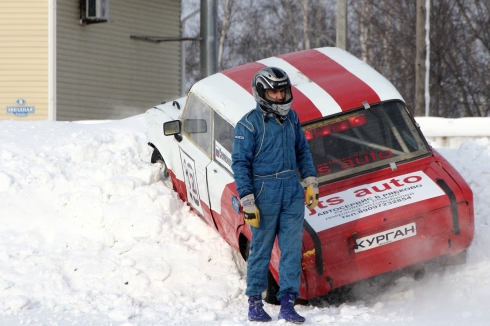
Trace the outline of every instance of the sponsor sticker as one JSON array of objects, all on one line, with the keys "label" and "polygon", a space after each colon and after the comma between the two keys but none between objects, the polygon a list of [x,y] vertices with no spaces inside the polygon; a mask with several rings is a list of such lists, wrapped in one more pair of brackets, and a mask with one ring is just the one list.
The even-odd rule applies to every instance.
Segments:
[{"label": "sponsor sticker", "polygon": [[233,210],[237,212],[239,214],[241,213],[240,209],[241,205],[239,199],[234,196],[232,196],[232,204]]},{"label": "sponsor sticker", "polygon": [[412,237],[417,234],[416,229],[416,223],[412,223],[392,229],[365,237],[357,239],[356,243],[357,243],[358,248],[354,250],[356,253],[364,251],[385,245],[391,243]]},{"label": "sponsor sticker", "polygon": [[184,180],[186,188],[188,202],[199,212],[203,215],[202,205],[201,207],[197,178],[196,173],[196,169],[194,160],[181,149],[181,161],[184,174]]},{"label": "sponsor sticker", "polygon": [[412,173],[406,174],[372,183],[351,188],[319,199],[318,205],[315,209],[310,211],[306,207],[305,218],[315,231],[318,232],[331,228],[375,214],[425,200],[445,195],[440,187],[422,171],[418,171]]},{"label": "sponsor sticker", "polygon": [[217,162],[218,162],[226,168],[229,172],[233,174],[233,172],[231,168],[232,163],[231,154],[227,151],[225,147],[221,145],[218,141],[215,141],[215,158]]}]

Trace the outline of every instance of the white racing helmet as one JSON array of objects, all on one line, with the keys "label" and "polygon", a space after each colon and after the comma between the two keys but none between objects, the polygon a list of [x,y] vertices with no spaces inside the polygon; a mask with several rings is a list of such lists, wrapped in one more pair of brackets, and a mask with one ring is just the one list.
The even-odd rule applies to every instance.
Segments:
[{"label": "white racing helmet", "polygon": [[[286,116],[291,108],[292,101],[293,97],[291,91],[291,83],[289,77],[282,69],[274,67],[266,67],[258,71],[252,79],[252,87],[253,95],[257,103],[266,111],[270,113],[274,113],[280,116]],[[277,90],[279,89],[285,89],[285,96],[283,102],[278,102],[266,95],[268,90]]]}]

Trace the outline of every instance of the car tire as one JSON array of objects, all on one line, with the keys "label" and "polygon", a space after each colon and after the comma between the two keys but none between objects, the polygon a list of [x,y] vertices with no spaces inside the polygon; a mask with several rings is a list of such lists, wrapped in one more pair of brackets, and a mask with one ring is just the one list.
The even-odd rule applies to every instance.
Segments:
[{"label": "car tire", "polygon": [[153,151],[151,158],[151,163],[153,164],[158,163],[162,164],[163,176],[167,179],[169,175],[167,167],[165,162],[162,156],[159,151],[155,148]]}]

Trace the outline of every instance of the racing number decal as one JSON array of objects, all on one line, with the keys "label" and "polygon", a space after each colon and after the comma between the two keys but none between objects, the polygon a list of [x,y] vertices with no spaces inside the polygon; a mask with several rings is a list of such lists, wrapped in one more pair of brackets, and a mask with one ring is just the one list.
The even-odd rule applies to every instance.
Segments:
[{"label": "racing number decal", "polygon": [[196,174],[195,162],[185,152],[181,150],[181,159],[187,195],[188,201],[196,210],[203,214],[202,208],[200,204],[200,199]]}]

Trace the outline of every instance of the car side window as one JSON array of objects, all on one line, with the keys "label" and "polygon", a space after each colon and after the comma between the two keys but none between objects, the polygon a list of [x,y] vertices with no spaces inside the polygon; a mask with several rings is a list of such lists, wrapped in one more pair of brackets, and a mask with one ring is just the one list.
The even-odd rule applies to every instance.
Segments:
[{"label": "car side window", "polygon": [[220,116],[218,113],[214,112],[214,131],[215,143],[214,160],[221,164],[224,167],[232,174],[231,163],[231,154],[233,151],[233,145],[234,127]]},{"label": "car side window", "polygon": [[211,149],[212,113],[211,108],[203,101],[195,95],[191,93],[188,98],[185,110],[182,119],[184,136],[188,137],[192,142],[211,158]]}]

